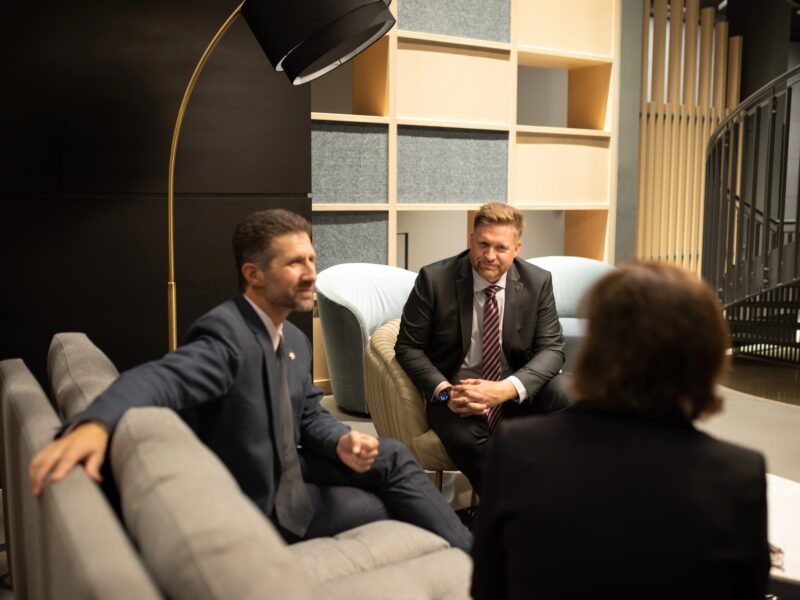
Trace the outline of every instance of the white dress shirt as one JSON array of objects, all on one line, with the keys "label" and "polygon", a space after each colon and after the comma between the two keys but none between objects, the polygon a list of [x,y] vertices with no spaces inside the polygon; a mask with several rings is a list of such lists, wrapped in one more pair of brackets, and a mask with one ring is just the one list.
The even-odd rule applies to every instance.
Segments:
[{"label": "white dress shirt", "polygon": [[[473,269],[473,308],[471,336],[468,351],[461,365],[453,378],[455,383],[463,379],[477,378],[482,380],[482,345],[484,308],[486,301],[485,289],[491,285],[495,285],[500,288],[495,295],[498,307],[501,351],[500,355],[501,367],[501,375],[505,377],[505,381],[511,382],[517,390],[517,397],[513,399],[519,403],[527,398],[527,392],[522,383],[516,376],[512,375],[513,371],[510,367],[502,350],[502,333],[505,299],[507,272],[494,284],[486,280]],[[438,385],[434,393],[435,395],[450,385],[446,380]]]},{"label": "white dress shirt", "polygon": [[245,294],[242,294],[247,301],[254,309],[256,313],[265,326],[269,334],[272,344],[273,349],[276,353],[282,338],[283,322],[279,325],[275,325],[269,316],[254,302]]}]

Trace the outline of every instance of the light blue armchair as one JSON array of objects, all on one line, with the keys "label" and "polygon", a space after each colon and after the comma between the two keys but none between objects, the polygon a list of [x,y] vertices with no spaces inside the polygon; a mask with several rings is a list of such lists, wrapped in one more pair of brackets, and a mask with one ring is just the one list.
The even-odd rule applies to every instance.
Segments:
[{"label": "light blue armchair", "polygon": [[346,263],[327,268],[318,274],[316,286],[320,319],[334,399],[339,406],[348,411],[363,414],[369,414],[364,385],[364,356],[368,341],[374,330],[387,321],[401,316],[402,310],[416,279],[416,273],[390,266],[362,263]]},{"label": "light blue armchair", "polygon": [[550,272],[552,276],[555,300],[565,340],[565,359],[564,372],[570,372],[581,340],[585,333],[585,320],[578,317],[577,312],[580,301],[587,290],[595,281],[613,269],[611,265],[593,259],[571,256],[549,256],[527,259],[527,261]]}]

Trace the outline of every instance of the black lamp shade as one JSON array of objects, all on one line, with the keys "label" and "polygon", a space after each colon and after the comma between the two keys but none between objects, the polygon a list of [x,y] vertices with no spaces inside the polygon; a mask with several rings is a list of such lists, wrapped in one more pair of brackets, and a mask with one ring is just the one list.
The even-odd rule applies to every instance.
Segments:
[{"label": "black lamp shade", "polygon": [[242,8],[242,14],[268,58],[276,70],[285,72],[294,85],[308,82],[332,70],[358,54],[383,36],[394,25],[395,19],[387,7],[391,0],[246,0]]}]

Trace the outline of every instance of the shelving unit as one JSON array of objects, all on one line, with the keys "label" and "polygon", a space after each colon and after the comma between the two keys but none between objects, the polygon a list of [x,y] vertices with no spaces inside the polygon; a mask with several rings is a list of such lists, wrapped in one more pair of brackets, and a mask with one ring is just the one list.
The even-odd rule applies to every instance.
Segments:
[{"label": "shelving unit", "polygon": [[[395,0],[391,5],[399,24],[386,38],[330,76],[312,84],[312,181],[315,239],[324,266],[351,259],[354,254],[370,260],[383,255],[387,264],[398,265],[398,232],[399,214],[404,227],[419,227],[418,240],[411,230],[409,244],[437,244],[419,219],[410,218],[418,212],[441,220],[452,214],[461,224],[464,214],[489,201],[507,202],[525,211],[530,229],[539,228],[554,245],[548,253],[574,254],[613,262],[616,149],[616,82],[619,58],[619,0],[409,0]],[[549,235],[554,223],[563,224],[563,235]]]}]

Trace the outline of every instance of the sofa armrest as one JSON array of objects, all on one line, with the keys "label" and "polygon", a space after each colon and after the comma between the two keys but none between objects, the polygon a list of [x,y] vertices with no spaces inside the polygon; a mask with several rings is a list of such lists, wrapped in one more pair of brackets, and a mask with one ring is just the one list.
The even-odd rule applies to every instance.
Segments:
[{"label": "sofa armrest", "polygon": [[0,401],[2,405],[3,471],[4,508],[8,517],[7,535],[15,596],[19,598],[103,598],[138,599],[161,598],[160,593],[146,571],[115,514],[99,487],[80,469],[75,469],[57,484],[46,484],[41,497],[32,497],[28,480],[28,465],[35,454],[50,441],[61,423],[40,386],[21,360],[0,361]]}]

